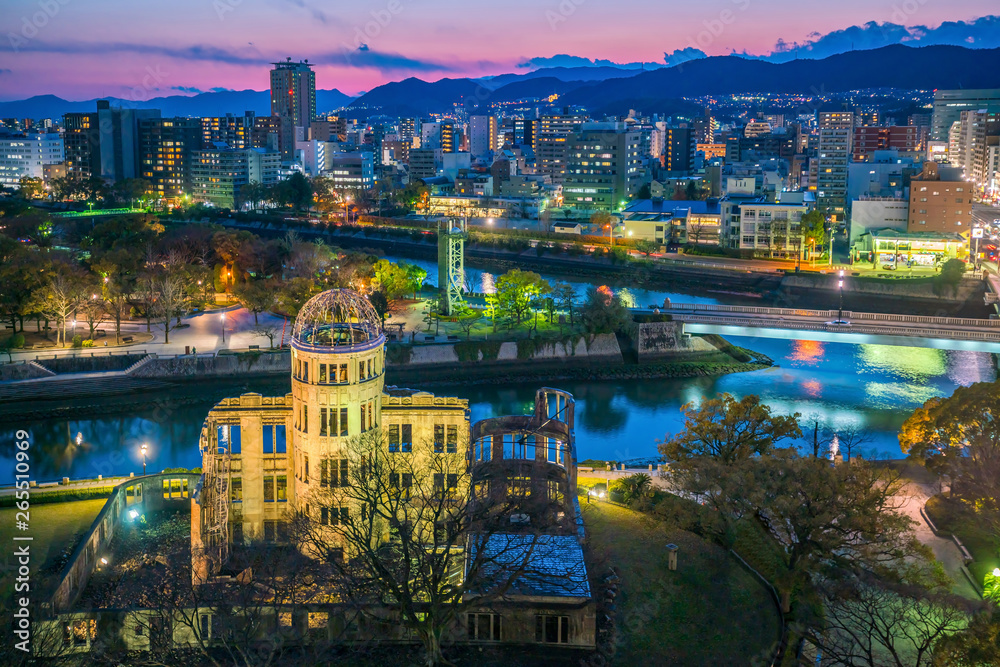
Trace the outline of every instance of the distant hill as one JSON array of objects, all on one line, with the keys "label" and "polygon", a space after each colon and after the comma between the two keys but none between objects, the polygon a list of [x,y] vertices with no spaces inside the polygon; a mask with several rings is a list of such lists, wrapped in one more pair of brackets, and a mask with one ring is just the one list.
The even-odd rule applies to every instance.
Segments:
[{"label": "distant hill", "polygon": [[[240,115],[249,110],[261,115],[270,115],[270,91],[223,91],[202,93],[192,96],[177,95],[153,98],[139,102],[118,98],[98,98],[109,100],[113,106],[147,109],[160,109],[163,116],[220,116],[230,113]],[[41,95],[18,101],[0,103],[0,118],[57,118],[68,112],[95,111],[97,99],[82,101],[68,101],[53,95]],[[339,109],[351,102],[353,98],[335,90],[317,90],[317,112],[323,113]]]},{"label": "distant hill", "polygon": [[629,101],[643,100],[642,111],[655,111],[666,101],[684,97],[745,92],[804,93],[842,92],[870,88],[894,88],[916,90],[1000,87],[1000,49],[975,50],[952,46],[932,46],[917,48],[895,45],[873,50],[850,52],[816,60],[803,59],[779,64],[730,56],[706,58],[621,79],[612,79],[584,86],[567,93],[561,102],[586,106],[592,110],[619,108]]},{"label": "distant hill", "polygon": [[353,101],[348,107],[356,116],[363,117],[377,114],[404,117],[416,117],[451,108],[456,102],[477,107],[479,99],[489,95],[490,90],[469,78],[453,79],[446,78],[432,83],[413,77],[401,81],[385,84],[377,87]]},{"label": "distant hill", "polygon": [[577,67],[554,67],[542,68],[524,73],[513,73],[479,79],[485,86],[494,89],[516,82],[539,78],[552,78],[567,82],[600,81],[615,78],[623,78],[632,77],[642,71],[634,68],[621,68],[602,66],[581,66]]}]

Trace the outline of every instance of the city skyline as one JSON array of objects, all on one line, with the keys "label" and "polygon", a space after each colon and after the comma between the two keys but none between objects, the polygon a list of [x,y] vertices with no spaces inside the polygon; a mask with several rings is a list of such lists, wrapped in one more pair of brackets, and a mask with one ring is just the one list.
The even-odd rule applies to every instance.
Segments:
[{"label": "city skyline", "polygon": [[[432,6],[411,6],[403,0],[332,10],[306,0],[261,1],[241,0],[186,1],[150,8],[109,0],[99,6],[13,0],[4,23],[7,53],[0,68],[0,101],[50,93],[74,101],[109,96],[143,101],[154,97],[229,89],[266,89],[261,68],[278,59],[309,59],[317,71],[317,87],[355,95],[387,82],[414,76],[427,80],[488,76],[549,66],[598,63],[661,66],[699,57],[735,53],[784,61],[796,57],[821,57],[853,48],[872,48],[891,43],[918,45],[946,43],[985,48],[998,46],[997,17],[985,16],[993,6],[984,0],[967,1],[957,17],[954,8],[906,3],[877,10],[860,0],[841,3],[827,15],[791,12],[786,0],[719,0],[710,6],[656,6],[642,0],[612,6],[578,0],[542,5],[517,0],[501,15],[486,20],[447,0]],[[634,21],[639,14],[655,20]],[[817,25],[830,30],[820,35]]]}]

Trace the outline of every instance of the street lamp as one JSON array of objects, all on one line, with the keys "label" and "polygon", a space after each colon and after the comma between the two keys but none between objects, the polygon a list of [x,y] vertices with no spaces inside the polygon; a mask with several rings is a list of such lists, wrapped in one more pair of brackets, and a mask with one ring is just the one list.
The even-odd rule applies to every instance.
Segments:
[{"label": "street lamp", "polygon": [[146,473],[146,457],[148,446],[144,443],[141,447],[141,451],[143,462],[143,477]]},{"label": "street lamp", "polygon": [[224,310],[220,318],[222,322],[222,341],[225,345],[226,323],[226,314]]},{"label": "street lamp", "polygon": [[351,196],[345,196],[344,220],[347,225],[349,222],[349,204],[351,200]]},{"label": "street lamp", "polygon": [[843,314],[843,300],[844,270],[839,270],[839,279],[838,283],[839,295],[838,323],[843,322],[842,312]]}]

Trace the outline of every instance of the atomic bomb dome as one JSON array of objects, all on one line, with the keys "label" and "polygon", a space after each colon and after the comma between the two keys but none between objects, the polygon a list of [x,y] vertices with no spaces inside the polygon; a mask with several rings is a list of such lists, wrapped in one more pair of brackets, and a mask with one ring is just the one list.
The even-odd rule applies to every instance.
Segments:
[{"label": "atomic bomb dome", "polygon": [[327,347],[332,351],[358,347],[365,348],[380,344],[384,341],[381,319],[367,298],[350,289],[333,289],[318,294],[304,305],[296,318],[292,336],[293,346],[320,351]]}]

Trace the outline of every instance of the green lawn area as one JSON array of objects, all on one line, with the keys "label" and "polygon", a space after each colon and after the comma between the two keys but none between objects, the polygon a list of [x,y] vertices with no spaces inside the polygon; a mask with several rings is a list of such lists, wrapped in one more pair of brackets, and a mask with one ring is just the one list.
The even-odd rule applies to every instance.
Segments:
[{"label": "green lawn area", "polygon": [[[36,574],[42,570],[46,579],[53,578],[58,575],[58,569],[67,559],[61,557],[64,551],[76,544],[76,539],[88,530],[108,499],[93,499],[80,501],[32,505],[29,511],[29,531],[20,531],[15,528],[16,508],[0,508],[0,542],[6,551],[10,551],[14,534],[32,536],[31,547],[31,569],[36,585],[42,585]],[[0,581],[0,598],[8,600],[12,583],[11,570]]]},{"label": "green lawn area", "polygon": [[[605,503],[583,503],[583,515],[589,541],[590,568],[597,578],[613,566],[623,580],[618,615],[618,642],[614,665],[749,665],[752,658],[768,656],[779,636],[779,617],[771,598],[761,583],[744,569],[724,550],[686,531],[670,529],[660,521],[628,509]],[[677,571],[668,571],[666,546],[669,542],[679,546]]]}]

